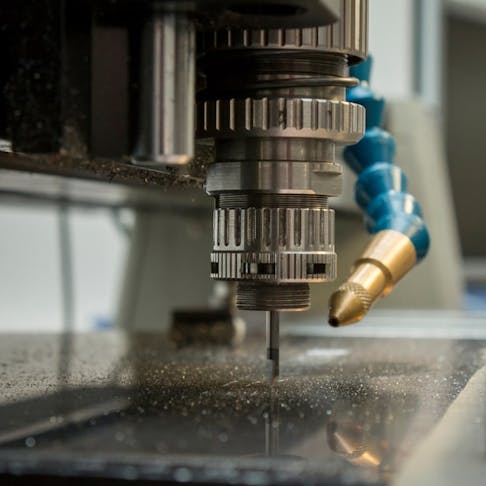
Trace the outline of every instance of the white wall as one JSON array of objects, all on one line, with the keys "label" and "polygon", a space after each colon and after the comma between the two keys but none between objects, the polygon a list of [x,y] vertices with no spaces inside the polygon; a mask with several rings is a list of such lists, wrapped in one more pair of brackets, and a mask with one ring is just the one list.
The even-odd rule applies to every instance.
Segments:
[{"label": "white wall", "polygon": [[70,217],[73,258],[73,282],[75,295],[74,318],[74,325],[76,329],[91,329],[100,324],[101,320],[114,321],[124,273],[129,242],[129,237],[121,232],[115,227],[110,210],[97,210],[81,211],[77,210]]},{"label": "white wall", "polygon": [[0,212],[0,331],[9,330],[40,329],[51,330],[60,329],[62,317],[62,305],[60,280],[59,249],[57,231],[57,214],[51,210],[1,205]]},{"label": "white wall", "polygon": [[[53,205],[31,206],[0,203],[0,332],[27,332],[60,331],[63,327],[63,297],[59,231],[59,209]],[[89,330],[94,328],[101,319],[112,320],[117,302],[121,275],[124,268],[128,240],[116,229],[109,210],[88,210],[70,209],[68,219],[72,245],[74,318],[73,327],[77,330]]]},{"label": "white wall", "polygon": [[413,93],[413,64],[414,46],[413,42],[414,2],[410,0],[369,0],[369,51],[374,60],[372,79],[373,87],[380,93],[388,98],[402,99],[411,97]]},{"label": "white wall", "polygon": [[[443,18],[442,14],[443,0],[422,0],[418,2],[411,0],[369,0],[369,51],[374,58],[372,81],[374,88],[388,99],[395,100],[405,100],[417,96],[434,108],[440,108],[442,101],[443,70],[442,66],[443,50]],[[486,0],[481,1],[486,5]]]}]

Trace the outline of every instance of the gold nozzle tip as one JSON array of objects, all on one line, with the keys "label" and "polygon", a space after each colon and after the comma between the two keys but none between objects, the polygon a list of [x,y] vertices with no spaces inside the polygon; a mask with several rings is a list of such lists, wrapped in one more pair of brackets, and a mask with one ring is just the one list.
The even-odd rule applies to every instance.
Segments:
[{"label": "gold nozzle tip", "polygon": [[369,303],[363,288],[354,288],[358,286],[345,284],[335,292],[332,295],[330,299],[329,319],[328,321],[331,326],[338,327],[354,323],[360,321],[365,315],[369,307]]},{"label": "gold nozzle tip", "polygon": [[352,272],[347,281],[331,296],[330,303],[329,322],[331,326],[337,327],[357,322],[363,318],[373,303],[380,297],[388,294],[396,283],[415,265],[416,261],[415,247],[407,236],[392,230],[385,230],[376,234],[355,264]]},{"label": "gold nozzle tip", "polygon": [[339,327],[340,325],[339,317],[335,315],[331,315],[330,313],[329,317],[328,322],[330,326],[335,327]]}]

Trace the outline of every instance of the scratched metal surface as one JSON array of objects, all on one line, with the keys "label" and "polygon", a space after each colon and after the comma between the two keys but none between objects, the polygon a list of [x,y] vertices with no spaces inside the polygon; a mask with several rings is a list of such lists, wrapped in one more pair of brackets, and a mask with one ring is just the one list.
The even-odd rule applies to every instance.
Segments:
[{"label": "scratched metal surface", "polygon": [[288,335],[281,340],[281,380],[272,388],[265,380],[264,337],[252,334],[240,348],[212,347],[179,349],[160,336],[127,336],[115,333],[73,335],[70,340],[53,335],[3,335],[0,340],[0,473],[20,479],[24,474],[114,479],[118,478],[191,483],[272,484],[392,484],[411,455],[444,414],[470,378],[483,364],[485,340],[384,338],[337,338]]}]

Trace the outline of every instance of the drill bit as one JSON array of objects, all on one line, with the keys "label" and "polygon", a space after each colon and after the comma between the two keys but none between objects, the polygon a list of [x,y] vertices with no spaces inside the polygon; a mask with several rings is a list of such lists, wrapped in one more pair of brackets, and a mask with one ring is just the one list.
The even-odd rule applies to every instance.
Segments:
[{"label": "drill bit", "polygon": [[267,358],[269,366],[269,379],[272,383],[279,377],[279,326],[280,316],[278,311],[267,311],[266,316],[266,329],[267,351]]}]

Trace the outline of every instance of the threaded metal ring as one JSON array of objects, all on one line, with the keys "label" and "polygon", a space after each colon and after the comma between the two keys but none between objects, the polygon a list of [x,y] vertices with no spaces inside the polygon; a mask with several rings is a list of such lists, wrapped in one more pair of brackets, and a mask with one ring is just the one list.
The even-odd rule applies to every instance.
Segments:
[{"label": "threaded metal ring", "polygon": [[331,86],[335,87],[339,86],[348,88],[358,85],[358,79],[351,77],[324,76],[310,78],[296,78],[259,81],[244,84],[242,87],[238,87],[222,89],[213,88],[212,90],[203,90],[198,93],[198,100],[203,100],[210,99],[216,95],[219,97],[236,95],[242,91],[247,97],[249,93],[262,90],[276,90],[301,87],[305,88]]},{"label": "threaded metal ring", "polygon": [[267,311],[271,310],[286,311],[296,311],[305,310],[310,307],[310,290],[308,284],[267,285],[250,282],[239,282],[236,295],[238,309],[245,310],[260,310]]},{"label": "threaded metal ring", "polygon": [[239,208],[246,209],[251,207],[258,208],[268,207],[269,208],[283,208],[328,209],[328,197],[324,195],[290,194],[261,194],[229,193],[227,194],[220,194],[216,196],[216,208],[221,209]]}]

